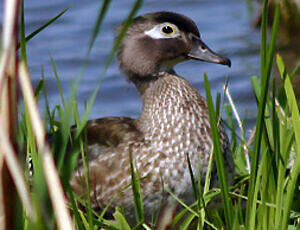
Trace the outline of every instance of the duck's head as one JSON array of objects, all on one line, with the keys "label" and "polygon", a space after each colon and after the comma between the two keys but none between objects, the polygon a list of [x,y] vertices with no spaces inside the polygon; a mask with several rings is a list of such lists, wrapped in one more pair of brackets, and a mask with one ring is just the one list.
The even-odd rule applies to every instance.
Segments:
[{"label": "duck's head", "polygon": [[221,56],[213,52],[201,39],[201,37],[196,25],[192,20],[185,16],[180,14],[169,12],[157,12],[143,15],[134,19],[123,40],[117,55],[118,61],[123,72],[128,76],[129,80],[138,79],[142,79],[154,76],[159,72],[166,71],[172,71],[173,66],[180,62],[192,59],[208,62],[226,65],[230,67],[231,63],[229,59]]}]

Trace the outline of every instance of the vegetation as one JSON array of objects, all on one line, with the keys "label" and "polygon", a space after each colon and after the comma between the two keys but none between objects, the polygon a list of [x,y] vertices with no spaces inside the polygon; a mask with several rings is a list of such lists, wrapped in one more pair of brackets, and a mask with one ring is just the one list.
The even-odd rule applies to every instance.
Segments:
[{"label": "vegetation", "polygon": [[[249,230],[260,229],[264,230],[269,229],[300,229],[300,188],[299,184],[300,164],[300,114],[291,82],[300,66],[290,73],[286,71],[284,62],[280,56],[275,54],[275,46],[281,10],[277,2],[275,9],[271,38],[267,37],[267,8],[268,0],[264,0],[261,24],[261,69],[260,76],[252,76],[251,81],[256,97],[258,110],[255,129],[247,141],[243,122],[241,122],[227,87],[225,87],[223,97],[227,97],[229,104],[221,103],[220,94],[217,95],[216,105],[213,104],[209,83],[205,74],[205,85],[214,145],[205,182],[197,181],[191,176],[195,201],[192,205],[185,204],[169,190],[165,189],[184,208],[174,216],[161,215],[151,223],[145,223],[141,193],[139,183],[141,179],[131,160],[132,178],[132,188],[134,193],[136,224],[129,223],[121,207],[116,207],[111,221],[105,218],[106,208],[99,213],[92,210],[90,197],[82,199],[74,194],[69,184],[70,177],[75,168],[79,154],[83,160],[86,176],[86,186],[89,190],[88,165],[86,158],[84,128],[98,90],[97,86],[87,103],[83,116],[79,117],[77,108],[76,91],[80,81],[80,77],[72,84],[72,91],[67,100],[63,94],[55,64],[55,60],[51,59],[61,97],[61,105],[57,105],[51,110],[48,104],[47,93],[43,78],[33,91],[27,67],[26,42],[61,16],[67,9],[63,11],[29,36],[25,37],[23,1],[19,12],[20,24],[19,46],[15,45],[16,34],[4,31],[1,51],[0,106],[1,115],[0,120],[0,166],[1,173],[6,173],[8,169],[18,195],[18,200],[13,209],[9,209],[4,201],[8,198],[6,188],[0,187],[0,225],[12,226],[10,222],[4,222],[4,212],[7,216],[13,210],[13,222],[16,229],[100,229],[165,229],[169,224],[175,229],[245,229]],[[225,123],[231,135],[231,148],[238,177],[234,186],[229,187],[227,182],[217,126],[222,110],[226,111],[227,117]],[[137,0],[123,26],[106,63],[107,68],[130,23],[143,2]],[[105,0],[100,8],[86,56],[91,50],[111,1]],[[17,22],[17,1],[12,1],[4,7],[6,12],[10,11],[15,16],[10,19],[15,22],[3,25],[12,31]],[[14,83],[18,78],[25,107],[16,109],[17,105],[15,98],[16,89],[7,80],[10,77]],[[209,183],[212,165],[215,160],[216,164],[220,188],[211,188]],[[272,78],[270,81],[274,58],[280,74],[282,84],[278,86]],[[221,197],[223,206],[219,209],[210,209],[209,205],[217,195]],[[37,106],[37,102],[43,96],[46,102],[44,121]],[[31,177],[23,158],[32,159],[33,174]],[[75,134],[71,136],[70,127],[74,122],[78,127]],[[46,142],[46,127],[51,137],[51,143]],[[20,62],[15,56],[17,48],[20,47]],[[8,179],[0,182],[12,186]],[[236,129],[236,120],[240,130]],[[15,122],[18,115],[19,123]],[[12,102],[8,107],[6,102]],[[11,124],[8,128],[5,124]]]}]

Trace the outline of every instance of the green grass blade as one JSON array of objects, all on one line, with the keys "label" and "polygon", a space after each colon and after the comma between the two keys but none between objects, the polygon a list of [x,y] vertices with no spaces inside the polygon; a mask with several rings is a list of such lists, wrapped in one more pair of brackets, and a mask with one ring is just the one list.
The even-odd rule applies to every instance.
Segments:
[{"label": "green grass blade", "polygon": [[20,3],[20,41],[21,53],[21,57],[22,61],[24,61],[26,67],[27,65],[27,58],[26,45],[25,30],[24,13],[24,0],[21,0]]},{"label": "green grass blade", "polygon": [[195,201],[199,200],[198,199],[198,194],[199,194],[197,190],[196,181],[194,177],[190,160],[188,153],[186,153],[186,157],[188,165],[188,167],[191,179],[192,187]]},{"label": "green grass blade", "polygon": [[269,46],[268,47],[267,64],[266,69],[267,67],[267,75],[269,78],[270,72],[271,74],[272,65],[274,57],[274,54],[277,37],[279,22],[281,10],[280,9],[280,5],[277,1],[275,11],[272,28],[272,33]]},{"label": "green grass blade", "polygon": [[[174,228],[179,221],[185,216],[188,211],[187,209],[183,209],[183,210],[179,212],[179,213],[175,215],[172,221],[172,225],[170,225]],[[193,204],[195,205],[191,205],[191,207],[196,206],[196,203]]]},{"label": "green grass blade", "polygon": [[[264,0],[263,3],[263,8],[261,26],[261,45],[260,49],[261,67],[261,76],[265,76],[266,63],[267,45],[267,27],[268,21],[267,23],[268,5],[268,0]],[[262,80],[261,81],[262,83]]]},{"label": "green grass blade", "polygon": [[55,63],[53,58],[52,57],[51,55],[50,58],[53,70],[57,83],[58,87],[62,102],[63,106],[66,107],[66,105],[64,97],[62,88],[59,77],[58,76],[58,75]]},{"label": "green grass blade", "polygon": [[[56,16],[48,21],[43,25],[37,29],[27,36],[26,35],[25,41],[28,42],[30,40],[43,30],[54,22],[66,12],[69,8],[68,6],[67,8],[62,11]],[[18,44],[18,49],[20,46],[20,44]]]},{"label": "green grass blade", "polygon": [[69,194],[69,198],[71,206],[72,212],[72,213],[74,216],[74,220],[77,225],[77,227],[79,230],[83,230],[85,229],[84,227],[84,223],[82,223],[81,218],[80,211],[75,200],[74,196],[72,191],[71,191],[67,194]]},{"label": "green grass blade", "polygon": [[294,69],[290,75],[290,79],[293,80],[293,79],[300,70],[300,63],[298,63],[296,67]]},{"label": "green grass blade", "polygon": [[118,208],[117,208],[115,213],[113,215],[119,226],[119,228],[117,229],[124,230],[131,230],[131,229],[127,221],[126,220],[126,219],[122,214]]},{"label": "green grass blade", "polygon": [[225,108],[227,114],[228,126],[229,129],[231,134],[231,148],[233,153],[237,152],[236,151],[237,144],[237,140],[234,123],[233,117],[232,110],[230,106],[231,105],[226,105]]},{"label": "green grass blade", "polygon": [[[207,168],[207,171],[205,177],[205,182],[203,192],[204,196],[205,195],[209,192],[211,177],[212,167],[213,169],[214,153],[214,148],[213,145],[210,153],[210,155],[209,160]],[[206,203],[205,204],[206,206]]]},{"label": "green grass blade", "polygon": [[291,171],[290,178],[289,183],[288,181],[287,192],[284,207],[282,225],[281,224],[281,229],[287,229],[287,226],[290,212],[296,185],[300,172],[300,131],[299,133],[300,127],[300,120],[299,111],[295,95],[293,89],[291,81],[289,76],[287,74],[287,76],[284,82],[284,87],[286,94],[288,102],[288,106],[291,113],[291,118],[293,126],[295,139],[295,144],[296,158],[293,167]]},{"label": "green grass blade", "polygon": [[97,19],[95,24],[93,28],[93,30],[88,47],[87,54],[86,56],[88,56],[94,44],[96,38],[99,32],[104,19],[109,7],[111,0],[104,0],[102,4],[102,5],[99,10]]},{"label": "green grass blade", "polygon": [[140,177],[138,171],[134,165],[133,163],[132,152],[130,152],[130,164],[131,168],[132,184],[132,189],[134,198],[135,210],[136,218],[137,222],[142,222],[144,219],[143,208],[141,192],[140,183]]},{"label": "green grass blade", "polygon": [[[199,196],[198,195],[197,205],[198,211],[200,214],[200,216],[197,221],[198,222],[198,226],[197,229],[202,230],[204,225],[205,215],[205,208],[204,208],[206,204],[205,205],[204,196],[202,182],[202,169],[201,160],[199,157],[198,168],[198,187],[198,192]],[[211,170],[208,163],[206,174],[210,174]],[[210,182],[205,181],[205,184]],[[211,180],[209,179],[208,179],[209,181]],[[195,190],[196,191],[197,193],[197,190]],[[210,156],[211,158],[211,155]]]},{"label": "green grass blade", "polygon": [[35,89],[34,95],[35,95],[37,102],[40,98],[40,96],[42,91],[44,87],[45,82],[44,79],[43,77],[41,80],[40,79]]},{"label": "green grass blade", "polygon": [[278,4],[276,7],[271,40],[269,47],[267,47],[267,18],[268,0],[265,0],[263,9],[261,31],[261,85],[262,85],[261,89],[258,112],[254,145],[254,147],[251,164],[251,170],[249,187],[248,192],[249,196],[249,200],[247,205],[246,216],[246,225],[247,229],[255,229],[255,222],[251,221],[251,225],[249,220],[255,220],[254,216],[256,215],[256,208],[254,196],[255,196],[255,187],[258,161],[261,147],[261,140],[263,132],[264,122],[264,118],[267,101],[267,95],[269,87],[269,81],[275,46],[280,11],[278,9]]},{"label": "green grass blade", "polygon": [[81,220],[81,222],[83,225],[85,229],[90,229],[89,226],[89,225],[85,217],[83,212],[80,210],[78,212],[80,216]]},{"label": "green grass blade", "polygon": [[136,14],[142,5],[143,1],[144,0],[136,0],[129,14],[129,15],[125,21],[122,25],[121,29],[119,33],[114,42],[113,48],[112,49],[108,57],[105,65],[104,72],[104,74],[111,63],[115,54],[115,53],[119,47],[128,29]]},{"label": "green grass blade", "polygon": [[217,119],[218,121],[221,115],[221,95],[218,91],[216,98],[216,113]]},{"label": "green grass blade", "polygon": [[189,212],[194,214],[195,216],[199,217],[199,214],[193,210],[190,206],[187,205],[172,192],[169,188],[165,188],[166,191],[180,204],[185,208],[185,210],[189,211]]},{"label": "green grass blade", "polygon": [[211,127],[211,131],[213,140],[215,157],[217,169],[218,177],[218,179],[221,189],[222,202],[224,207],[224,211],[226,222],[227,228],[231,230],[232,222],[232,208],[231,201],[228,194],[229,190],[227,180],[224,164],[223,153],[219,136],[217,124],[217,119],[213,104],[209,83],[207,77],[205,73],[204,77],[206,93],[206,97],[209,114],[210,123]]},{"label": "green grass blade", "polygon": [[95,101],[97,95],[99,91],[100,83],[95,89],[89,99],[87,103],[87,105],[85,109],[84,113],[80,122],[77,126],[75,137],[76,138],[78,137],[84,128],[88,120],[90,113],[90,112]]},{"label": "green grass blade", "polygon": [[[85,134],[84,136],[79,138],[80,139],[75,141],[79,142],[79,147],[84,170],[85,178],[85,184],[87,192],[87,194],[86,201],[87,199],[86,206],[87,214],[89,226],[93,226],[92,209],[92,203],[90,193],[91,195],[90,188],[90,178],[88,160],[87,161],[86,151],[84,143],[87,143],[86,136]],[[75,100],[74,102],[75,122],[77,126],[79,122],[79,114],[77,105],[77,101]],[[73,171],[73,167],[71,170]]]},{"label": "green grass blade", "polygon": [[187,217],[184,218],[186,219],[184,219],[179,227],[179,230],[185,230],[189,229],[189,227],[191,223],[196,216],[195,214],[191,213],[189,213]]}]

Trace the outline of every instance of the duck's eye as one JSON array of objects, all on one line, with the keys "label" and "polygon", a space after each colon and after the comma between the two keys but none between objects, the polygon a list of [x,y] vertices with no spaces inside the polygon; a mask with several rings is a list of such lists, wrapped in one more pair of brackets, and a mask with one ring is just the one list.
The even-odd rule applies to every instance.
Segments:
[{"label": "duck's eye", "polygon": [[146,34],[146,35],[154,39],[163,39],[174,38],[180,36],[180,32],[176,25],[174,25],[170,23],[163,23],[155,26],[151,29],[143,32]]},{"label": "duck's eye", "polygon": [[161,30],[164,34],[169,35],[171,35],[175,33],[175,29],[171,26],[170,25],[166,25],[162,27]]}]

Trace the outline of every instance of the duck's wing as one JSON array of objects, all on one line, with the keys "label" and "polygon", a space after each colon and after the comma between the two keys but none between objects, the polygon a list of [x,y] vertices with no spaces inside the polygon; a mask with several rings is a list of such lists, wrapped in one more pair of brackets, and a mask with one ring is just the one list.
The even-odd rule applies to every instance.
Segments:
[{"label": "duck's wing", "polygon": [[[84,134],[86,132],[87,144],[90,159],[104,152],[108,150],[106,149],[111,149],[117,147],[120,143],[125,142],[132,140],[138,140],[142,138],[142,133],[137,129],[133,119],[128,117],[107,117],[88,121],[84,130]],[[75,133],[76,127],[72,127],[72,133]]]},{"label": "duck's wing", "polygon": [[124,141],[128,138],[132,138],[133,139],[141,137],[141,133],[136,127],[134,123],[134,119],[127,117],[107,117],[98,119],[94,120],[87,121],[87,138],[89,144],[97,144],[106,146],[111,147],[116,147],[120,143]]}]

